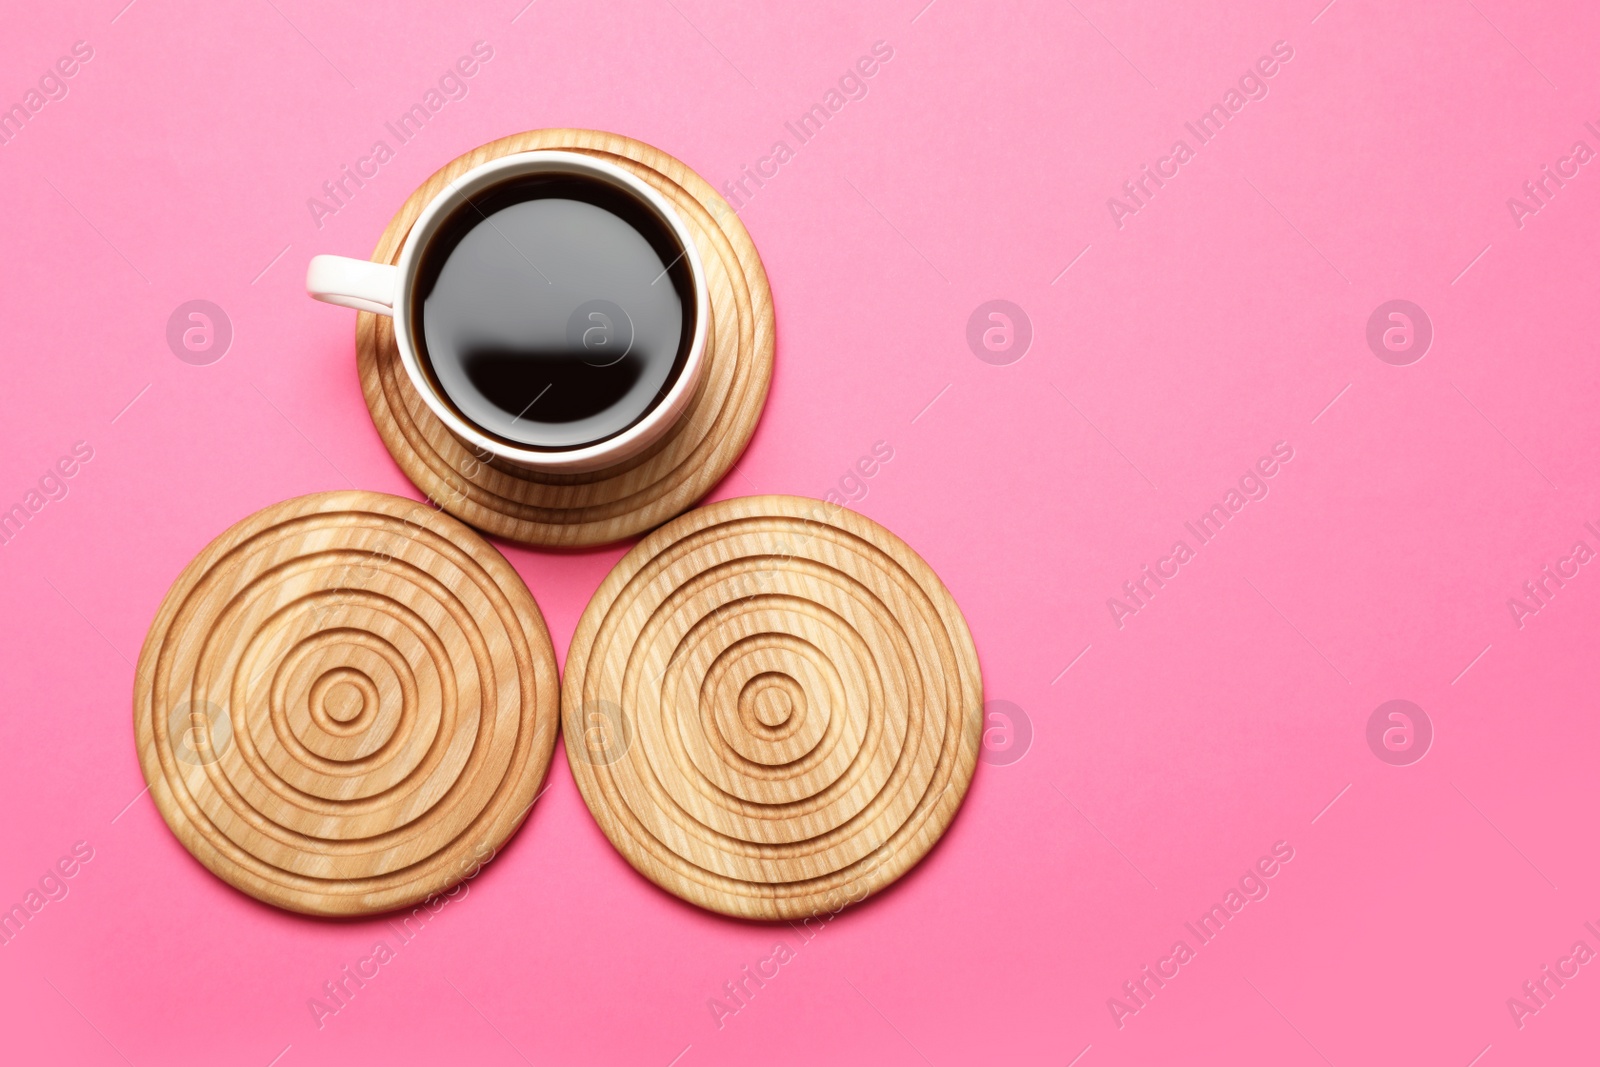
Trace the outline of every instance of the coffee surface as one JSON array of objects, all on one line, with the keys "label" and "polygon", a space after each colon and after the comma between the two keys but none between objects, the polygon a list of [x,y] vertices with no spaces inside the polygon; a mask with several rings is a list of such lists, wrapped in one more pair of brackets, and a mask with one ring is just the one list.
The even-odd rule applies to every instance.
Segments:
[{"label": "coffee surface", "polygon": [[682,248],[662,220],[628,193],[593,179],[539,176],[503,183],[460,204],[440,226],[423,252],[413,316],[424,368],[460,415],[489,434],[524,447],[555,450],[576,448],[613,438],[641,420],[669,390],[681,370],[694,329],[691,281]]}]

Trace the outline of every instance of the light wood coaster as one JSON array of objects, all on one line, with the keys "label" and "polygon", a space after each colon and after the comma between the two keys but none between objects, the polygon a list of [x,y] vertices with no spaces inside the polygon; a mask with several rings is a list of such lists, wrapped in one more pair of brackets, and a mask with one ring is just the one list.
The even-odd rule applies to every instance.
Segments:
[{"label": "light wood coaster", "polygon": [[676,429],[647,453],[616,467],[584,475],[539,475],[487,462],[452,435],[424,404],[402,369],[390,318],[364,313],[357,317],[357,354],[362,387],[375,427],[401,469],[417,487],[451,513],[482,530],[518,542],[546,546],[580,546],[610,543],[652,528],[692,506],[730,470],[752,436],[765,401],[773,363],[774,315],[766,274],[748,232],[720,194],[679,160],[642,142],[612,134],[578,129],[549,129],[513,135],[475,149],[448,164],[415,191],[390,222],[371,258],[378,262],[394,262],[413,223],[430,200],[465,171],[502,155],[538,149],[561,149],[589,153],[641,176],[673,203],[694,235],[705,266],[712,312],[705,376],[695,400]]},{"label": "light wood coaster", "polygon": [[976,652],[963,616],[939,578],[905,543],[870,519],[819,501],[780,495],[725,500],[684,515],[645,538],[622,559],[601,586],[580,620],[567,657],[563,686],[563,729],[569,762],[587,805],[610,841],[635,868],[665,890],[705,908],[748,919],[793,919],[837,910],[891,884],[935,844],[960,806],[972,776],[981,741],[982,687]]},{"label": "light wood coaster", "polygon": [[413,500],[351,490],[305,496],[270,506],[230,528],[202,551],[175,580],[147,634],[136,675],[133,720],[141,765],[157,808],[181,843],[214,874],[249,895],[289,910],[327,916],[371,914],[412,905],[475,874],[522,823],[546,774],[557,728],[559,686],[552,646],[539,609],[521,579],[498,552],[464,525]]}]

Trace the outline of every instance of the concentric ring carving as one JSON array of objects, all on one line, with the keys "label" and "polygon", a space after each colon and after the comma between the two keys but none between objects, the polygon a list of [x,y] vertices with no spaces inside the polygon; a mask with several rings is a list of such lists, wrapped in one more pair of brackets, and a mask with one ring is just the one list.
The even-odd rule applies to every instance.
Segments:
[{"label": "concentric ring carving", "polygon": [[725,500],[681,517],[646,538],[618,564],[587,607],[569,650],[563,687],[563,717],[568,757],[586,802],[609,839],[639,871],[675,895],[715,911],[751,918],[794,918],[837,909],[890,884],[933,846],[959,807],[973,772],[981,734],[981,680],[971,636],[951,596],[927,564],[894,535],[862,516],[812,500],[770,496]]},{"label": "concentric ring carving", "polygon": [[540,611],[520,578],[499,553],[462,524],[414,501],[368,492],[337,492],[286,500],[244,519],[209,545],[174,582],[146,638],[135,681],[135,730],[141,765],[158,809],[183,845],[216,875],[254,897],[291,910],[324,915],[364,914],[400,908],[451,887],[501,846],[522,821],[546,772],[557,726],[558,684],[553,652]]}]

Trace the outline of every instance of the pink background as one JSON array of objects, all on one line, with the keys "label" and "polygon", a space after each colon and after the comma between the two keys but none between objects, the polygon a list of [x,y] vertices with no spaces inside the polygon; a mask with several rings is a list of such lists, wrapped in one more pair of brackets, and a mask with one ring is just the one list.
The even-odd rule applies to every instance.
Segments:
[{"label": "pink background", "polygon": [[[7,371],[0,508],[10,508],[80,439],[94,456],[1,552],[0,904],[17,903],[78,840],[95,856],[0,954],[0,1040],[9,1060],[145,1064],[550,1063],[1329,1063],[1544,1064],[1593,1048],[1600,966],[1588,965],[1520,1028],[1505,1003],[1600,923],[1594,764],[1600,576],[1588,565],[1520,628],[1506,601],[1600,523],[1593,318],[1600,177],[1591,163],[1520,229],[1506,201],[1600,123],[1599,12],[1580,3],[1269,0],[1142,7],[1120,0],[793,5],[782,11],[704,0],[483,2],[330,7],[302,0],[11,5],[0,41],[0,103],[16,102],[79,39],[94,56],[0,153]],[[1034,737],[1021,761],[982,763],[960,817],[935,852],[897,887],[805,940],[789,927],[730,922],[678,902],[635,875],[596,829],[559,754],[547,793],[501,857],[320,1030],[306,1001],[392,932],[382,921],[326,923],[283,914],[234,892],[190,860],[141,791],[130,721],[131,664],[165,590],[187,560],[230,523],[281,498],[350,485],[415,496],[371,429],[354,374],[352,314],[304,298],[304,264],[317,251],[366,256],[403,196],[452,156],[509,131],[566,125],[618,130],[665,148],[719,185],[787,139],[795,155],[741,210],[769,270],[778,316],[777,372],[760,432],[717,494],[826,493],[880,440],[895,450],[855,505],[923,552],[964,608],[982,657],[987,697],[1022,707]],[[495,57],[320,230],[305,205],[479,39]],[[1294,49],[1267,87],[1119,229],[1105,203],[1170,145],[1278,40]],[[1279,440],[1295,458],[1120,629],[1106,605]],[[1106,1002],[1172,946],[1278,840],[1295,858],[1138,1013],[1116,1021]],[[562,656],[586,599],[625,548],[561,555],[501,546],[538,598]],[[1436,336],[1421,362],[1391,367],[1366,346],[1367,317],[1393,297],[1424,307]],[[1025,308],[1036,336],[1020,362],[991,366],[967,348],[968,315],[994,297]],[[1424,708],[1436,736],[1421,762],[1391,767],[1367,746],[1368,715],[1396,697]],[[219,362],[190,366],[168,350],[167,316],[197,297],[224,308],[235,336]],[[784,130],[880,39],[894,55],[808,145]],[[782,940],[796,957],[720,1029],[706,1002]]]}]

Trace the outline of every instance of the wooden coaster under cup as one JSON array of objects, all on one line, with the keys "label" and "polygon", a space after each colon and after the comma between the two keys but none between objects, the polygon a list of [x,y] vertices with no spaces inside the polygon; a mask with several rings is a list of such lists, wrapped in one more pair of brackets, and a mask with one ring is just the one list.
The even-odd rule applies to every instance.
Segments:
[{"label": "wooden coaster under cup", "polygon": [[894,534],[858,514],[811,499],[767,495],[724,500],[681,516],[645,538],[617,563],[582,615],[567,655],[561,700],[567,757],[586,803],[609,840],[636,869],[665,890],[712,911],[752,919],[795,919],[839,909],[887,886],[917,862],[941,836],[962,802],[978,757],[982,726],[982,681],[970,633],[956,603],[930,567]]},{"label": "wooden coaster under cup", "polygon": [[253,897],[289,910],[323,916],[369,915],[413,905],[474,875],[522,824],[546,775],[558,724],[558,681],[552,645],[539,609],[519,576],[495,549],[464,525],[416,501],[370,492],[344,491],[299,497],[268,507],[230,528],[202,551],[175,580],[148,632],[136,672],[133,719],[140,762],[156,806],[180,842],[215,875]]},{"label": "wooden coaster under cup", "polygon": [[475,149],[442,168],[412,194],[388,225],[371,258],[374,262],[394,263],[410,229],[426,205],[453,180],[474,167],[503,155],[540,149],[560,149],[594,154],[647,180],[674,205],[693,233],[705,267],[712,309],[705,378],[697,396],[676,428],[651,450],[619,466],[586,475],[540,475],[482,459],[448,431],[417,394],[402,370],[391,319],[363,312],[357,319],[357,356],[363,393],[379,435],[409,480],[447,511],[488,533],[528,545],[576,547],[613,542],[649,530],[692,506],[725,476],[749,442],[764,404],[773,366],[774,318],[770,290],[759,256],[741,221],[709,184],[673,156],[631,138],[590,130],[548,129],[509,136]]}]

